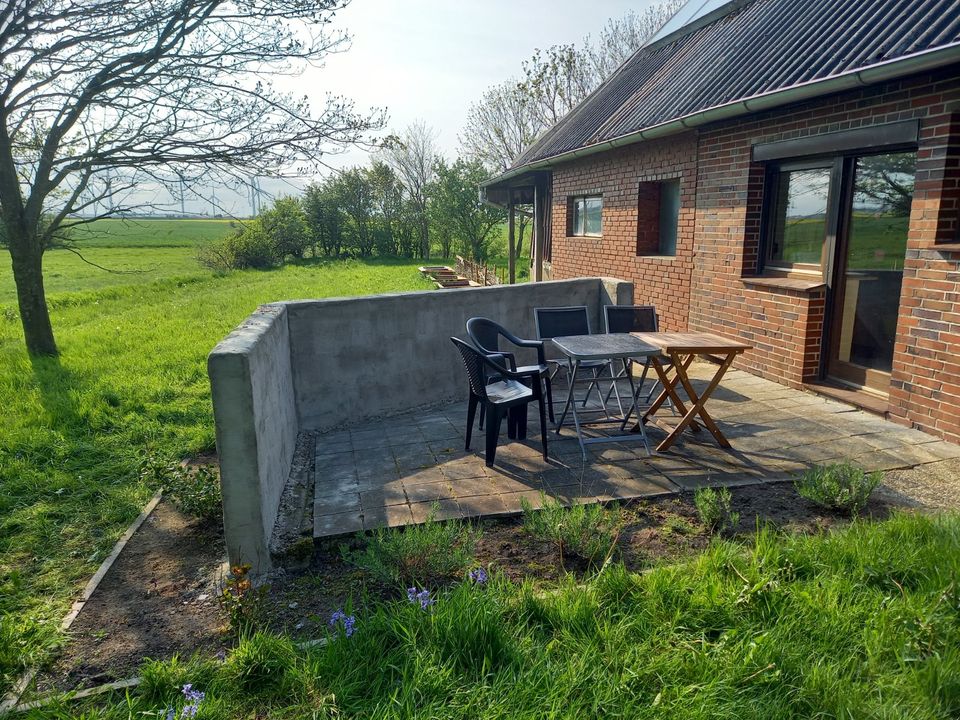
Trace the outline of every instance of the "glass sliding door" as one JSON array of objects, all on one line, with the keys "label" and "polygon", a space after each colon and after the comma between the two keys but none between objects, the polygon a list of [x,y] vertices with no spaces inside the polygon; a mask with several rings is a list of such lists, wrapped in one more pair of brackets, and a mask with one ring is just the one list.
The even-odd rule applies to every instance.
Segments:
[{"label": "glass sliding door", "polygon": [[833,319],[831,326],[827,374],[840,381],[880,392],[887,392],[892,362],[915,173],[916,152],[902,152],[851,158],[847,167],[847,198],[842,211],[833,287]]}]

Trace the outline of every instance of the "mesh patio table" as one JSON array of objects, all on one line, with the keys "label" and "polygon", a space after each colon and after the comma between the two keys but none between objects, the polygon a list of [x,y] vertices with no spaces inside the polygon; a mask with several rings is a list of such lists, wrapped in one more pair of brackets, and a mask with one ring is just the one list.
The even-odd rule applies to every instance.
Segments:
[{"label": "mesh patio table", "polygon": [[[571,410],[583,457],[586,458],[586,444],[637,440],[637,434],[622,434],[623,429],[636,406],[636,390],[628,362],[632,359],[643,359],[660,354],[659,348],[626,333],[562,336],[552,338],[552,342],[567,359],[569,368],[569,388],[564,408],[557,422],[556,431],[559,435],[568,410]],[[600,400],[606,417],[596,420],[581,420],[574,393],[580,363],[592,360],[620,361],[630,385],[632,402],[627,412],[619,417],[611,417],[603,400]],[[584,438],[581,424],[593,423],[614,422],[620,425],[621,435]],[[639,434],[649,454],[650,449],[644,429],[640,424]],[[611,382],[617,381],[611,377]]]},{"label": "mesh patio table", "polygon": [[[669,397],[682,418],[676,426],[662,428],[669,433],[656,449],[661,452],[669,449],[685,429],[700,431],[697,416],[722,448],[731,448],[730,444],[705,408],[705,404],[737,356],[753,347],[749,344],[710,333],[689,333],[656,332],[652,333],[631,333],[635,338],[643,343],[657,347],[660,353],[650,356],[650,361],[664,388],[632,429],[645,437],[644,425],[651,421],[656,422],[655,415]],[[687,376],[687,371],[696,356],[718,356],[722,359],[713,377],[699,395]],[[688,410],[676,392],[677,385],[681,386],[687,394],[692,405]],[[663,356],[669,357],[672,363],[673,376],[669,378],[668,371],[661,360]]]}]

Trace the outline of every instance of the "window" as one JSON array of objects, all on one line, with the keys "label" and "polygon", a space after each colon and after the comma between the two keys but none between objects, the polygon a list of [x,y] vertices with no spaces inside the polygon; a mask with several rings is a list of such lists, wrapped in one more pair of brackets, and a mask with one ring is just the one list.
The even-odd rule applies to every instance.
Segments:
[{"label": "window", "polygon": [[602,196],[587,196],[585,197],[575,197],[571,199],[572,216],[571,221],[571,235],[578,236],[600,236],[602,232]]},{"label": "window", "polygon": [[776,171],[770,186],[772,192],[768,260],[770,266],[788,269],[821,269],[827,233],[831,182],[835,167],[833,163],[824,167],[782,168]]},{"label": "window", "polygon": [[640,182],[638,190],[637,237],[637,256],[672,256],[676,255],[680,202],[680,179],[671,179],[663,181],[650,181]]}]

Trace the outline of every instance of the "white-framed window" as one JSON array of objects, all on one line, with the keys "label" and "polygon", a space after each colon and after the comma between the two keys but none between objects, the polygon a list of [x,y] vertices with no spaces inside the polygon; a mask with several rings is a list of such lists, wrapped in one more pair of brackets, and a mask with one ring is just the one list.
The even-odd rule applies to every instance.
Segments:
[{"label": "white-framed window", "polygon": [[570,231],[572,236],[602,236],[602,195],[572,197],[570,201],[570,208],[571,216]]}]

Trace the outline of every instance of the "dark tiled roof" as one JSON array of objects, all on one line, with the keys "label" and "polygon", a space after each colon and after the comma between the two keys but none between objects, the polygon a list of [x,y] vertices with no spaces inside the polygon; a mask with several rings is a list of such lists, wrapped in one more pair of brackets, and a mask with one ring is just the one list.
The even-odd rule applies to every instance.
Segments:
[{"label": "dark tiled roof", "polygon": [[593,93],[531,146],[515,163],[517,167],[657,126],[713,107],[850,72],[880,63],[960,42],[960,0],[755,0],[747,3],[730,3],[734,9],[708,24],[641,49]]}]

